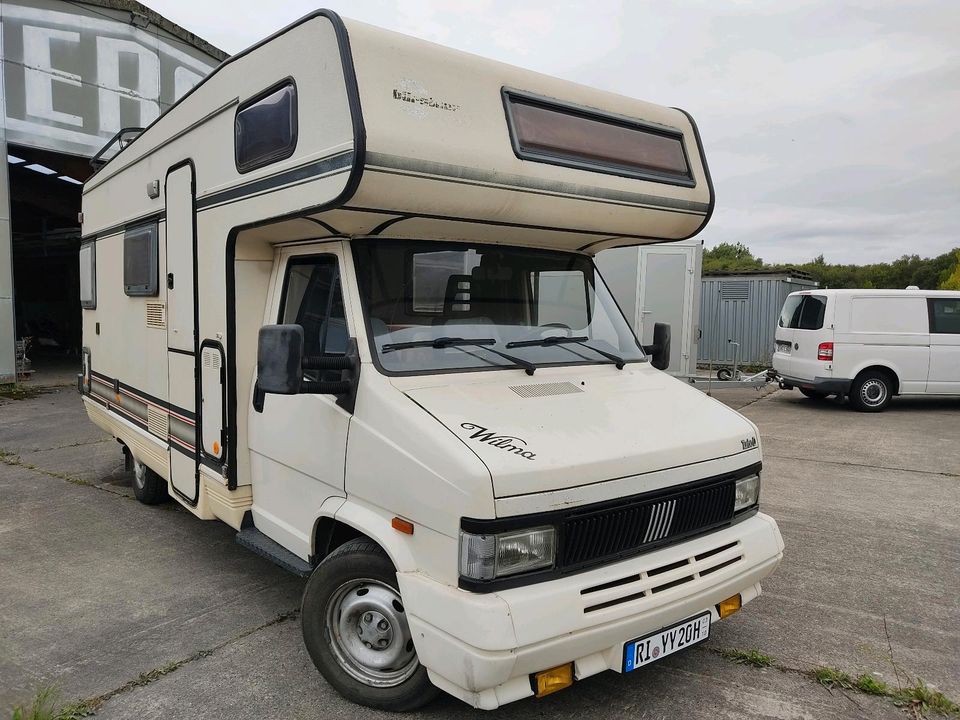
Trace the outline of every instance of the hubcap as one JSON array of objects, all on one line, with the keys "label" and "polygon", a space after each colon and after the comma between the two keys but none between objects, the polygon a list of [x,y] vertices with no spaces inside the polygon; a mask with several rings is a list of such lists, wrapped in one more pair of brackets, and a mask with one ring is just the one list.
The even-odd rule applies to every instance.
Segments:
[{"label": "hubcap", "polygon": [[866,381],[862,386],[860,392],[861,398],[865,405],[876,406],[881,404],[885,401],[887,394],[887,390],[885,384],[878,380],[872,379]]},{"label": "hubcap", "polygon": [[143,488],[145,486],[146,476],[146,466],[136,459],[134,461],[134,481],[139,488]]},{"label": "hubcap", "polygon": [[369,579],[358,579],[342,584],[333,595],[327,607],[326,620],[326,632],[331,648],[344,670],[358,681],[373,687],[394,687],[408,679],[418,667],[418,663],[404,609],[397,591],[380,581]]}]

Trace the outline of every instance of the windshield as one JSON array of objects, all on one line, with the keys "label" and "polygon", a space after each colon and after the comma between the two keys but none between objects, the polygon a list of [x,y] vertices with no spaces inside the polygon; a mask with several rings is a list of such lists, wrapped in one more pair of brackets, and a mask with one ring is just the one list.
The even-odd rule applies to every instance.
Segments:
[{"label": "windshield", "polygon": [[642,349],[589,257],[577,254],[512,247],[390,239],[353,241],[360,292],[369,321],[373,350],[383,370],[393,373],[425,373],[442,371],[572,364],[619,364],[644,360]]}]

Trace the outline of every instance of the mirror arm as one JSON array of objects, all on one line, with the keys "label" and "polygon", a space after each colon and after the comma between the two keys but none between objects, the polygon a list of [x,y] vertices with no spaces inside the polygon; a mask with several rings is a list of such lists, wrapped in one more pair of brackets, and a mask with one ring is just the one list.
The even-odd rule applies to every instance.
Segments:
[{"label": "mirror arm", "polygon": [[303,381],[300,393],[308,394],[343,395],[351,391],[352,385],[351,381]]},{"label": "mirror arm", "polygon": [[305,370],[347,370],[356,368],[356,359],[348,355],[342,356],[316,356],[304,357],[302,360],[302,368]]}]

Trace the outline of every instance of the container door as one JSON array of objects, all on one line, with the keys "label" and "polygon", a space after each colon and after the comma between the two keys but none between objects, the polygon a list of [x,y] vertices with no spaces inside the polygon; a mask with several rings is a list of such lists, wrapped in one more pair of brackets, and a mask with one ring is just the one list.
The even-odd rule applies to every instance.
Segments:
[{"label": "container door", "polygon": [[939,394],[960,394],[960,298],[930,298],[928,302],[930,317],[930,363],[927,392]]},{"label": "container door", "polygon": [[676,252],[668,252],[659,249],[655,252],[646,252],[642,254],[639,334],[642,344],[652,344],[654,325],[659,322],[670,324],[672,333],[671,356],[667,371],[671,373],[687,372],[687,366],[689,345],[683,341],[685,334],[691,330],[685,323],[686,315],[685,310],[692,301],[692,287],[688,279],[693,276],[692,255],[683,248],[678,248]]},{"label": "container door", "polygon": [[[329,497],[345,497],[344,479],[347,433],[351,415],[337,405],[335,396],[319,394],[271,395],[264,396],[262,411],[249,408],[249,434],[250,464],[253,493],[252,513],[256,528],[305,560],[310,554],[315,512]],[[269,315],[270,322],[300,324],[304,330],[304,356],[344,356],[351,335],[344,304],[341,267],[344,258],[341,242],[283,251],[278,258],[278,275]],[[304,370],[304,379],[310,381],[340,380],[340,371]]]},{"label": "container door", "polygon": [[196,278],[196,246],[194,196],[194,174],[192,165],[184,164],[169,170],[166,180],[166,279],[168,370],[168,397],[170,405],[169,443],[171,484],[174,491],[189,502],[195,503],[198,496],[197,428],[196,423],[197,391]]}]

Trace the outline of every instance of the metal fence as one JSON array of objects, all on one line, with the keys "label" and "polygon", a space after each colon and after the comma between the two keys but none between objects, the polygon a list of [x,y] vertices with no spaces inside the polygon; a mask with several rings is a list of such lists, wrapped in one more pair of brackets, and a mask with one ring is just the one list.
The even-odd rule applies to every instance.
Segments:
[{"label": "metal fence", "polygon": [[771,362],[778,319],[785,299],[790,292],[818,287],[816,282],[793,275],[779,274],[751,275],[705,276],[701,280],[700,319],[701,335],[698,352],[698,363],[733,363],[735,348],[730,341],[740,343],[739,360],[741,364],[768,366]]}]

